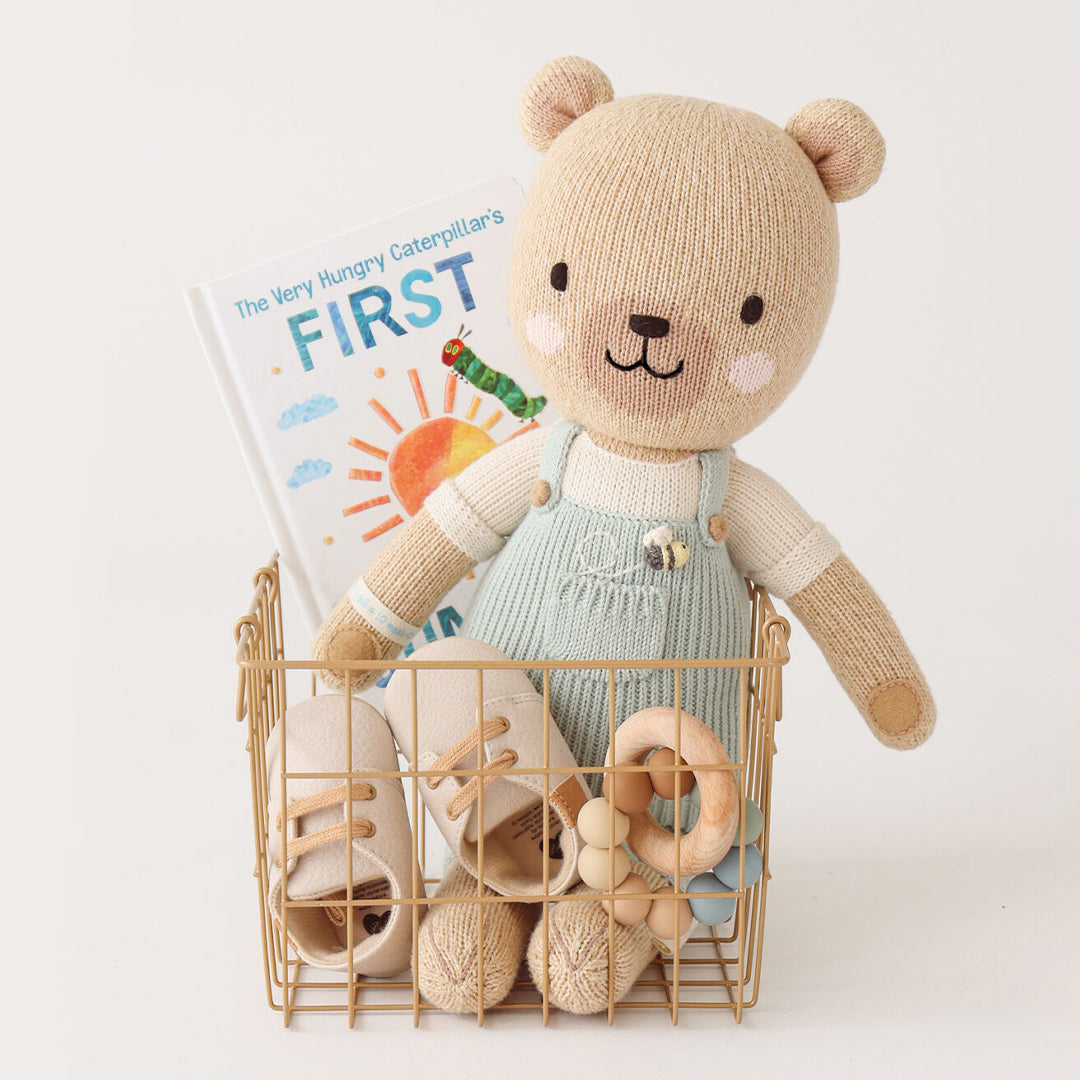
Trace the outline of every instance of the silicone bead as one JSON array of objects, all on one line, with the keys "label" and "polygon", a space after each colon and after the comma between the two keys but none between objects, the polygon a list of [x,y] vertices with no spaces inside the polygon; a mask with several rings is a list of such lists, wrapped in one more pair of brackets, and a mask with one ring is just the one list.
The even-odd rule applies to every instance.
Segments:
[{"label": "silicone bead", "polygon": [[[665,940],[676,940],[689,930],[693,919],[693,914],[689,903],[686,899],[663,898],[663,894],[669,894],[674,891],[672,886],[664,886],[654,892],[654,899],[645,923],[655,937]],[[678,930],[676,933],[676,922],[678,922]]]},{"label": "silicone bead", "polygon": [[[760,836],[764,825],[764,820],[762,812],[754,801],[747,797],[745,801],[745,841],[747,845],[754,843]],[[739,839],[739,832],[737,830],[734,842],[737,846]]]},{"label": "silicone bead", "polygon": [[[648,772],[630,772],[614,777],[614,774],[606,774],[603,783],[603,794],[613,802],[617,809],[628,815],[640,813],[647,808],[654,794]],[[614,794],[612,794],[610,781],[614,778]]]},{"label": "silicone bead", "polygon": [[[675,789],[676,779],[679,775],[675,771],[649,771],[648,775],[651,785],[656,794],[663,799],[671,800],[675,799]],[[658,766],[670,766],[676,763],[676,756],[672,749],[665,747],[660,747],[650,757],[647,764]],[[683,773],[680,778],[682,794],[688,794],[690,787],[694,782],[693,773]],[[685,759],[679,758],[681,764],[686,765]]]},{"label": "silicone bead", "polygon": [[[629,856],[624,848],[618,847],[613,850],[605,849],[587,843],[578,855],[578,870],[582,880],[587,885],[602,892],[613,891],[612,886],[622,883],[628,875],[630,868]],[[609,878],[610,858],[614,854],[614,882]]]},{"label": "silicone bead", "polygon": [[[691,897],[689,903],[695,918],[704,925],[717,926],[727,921],[735,912],[737,905],[737,899],[733,897]],[[725,885],[712,873],[704,873],[693,878],[686,887],[687,893],[716,892],[727,891],[729,887]]]},{"label": "silicone bead", "polygon": [[732,847],[727,854],[713,869],[714,875],[729,888],[738,890],[739,886],[739,869],[740,851],[745,851],[745,885],[748,887],[754,884],[761,876],[763,865],[762,855],[755,846],[749,844],[741,850],[737,845]]},{"label": "silicone bead", "polygon": [[629,816],[612,806],[605,797],[598,797],[587,801],[578,814],[577,826],[583,840],[588,844],[605,849],[610,848],[610,815],[614,815],[614,847],[624,843],[629,831]]},{"label": "silicone bead", "polygon": [[[614,920],[621,925],[633,925],[645,919],[649,912],[653,902],[650,896],[638,899],[626,898],[617,898],[614,902]],[[626,893],[650,893],[650,885],[639,875],[632,873],[613,890],[615,894]],[[606,911],[609,907],[609,901],[604,900],[600,901]]]},{"label": "silicone bead", "polygon": [[[746,844],[754,843],[760,836],[763,830],[764,820],[762,812],[754,801],[747,797],[744,803],[744,813],[746,825],[745,840]],[[700,789],[696,784],[689,794],[694,807],[700,810]],[[739,834],[737,830],[734,843],[738,844]]]}]

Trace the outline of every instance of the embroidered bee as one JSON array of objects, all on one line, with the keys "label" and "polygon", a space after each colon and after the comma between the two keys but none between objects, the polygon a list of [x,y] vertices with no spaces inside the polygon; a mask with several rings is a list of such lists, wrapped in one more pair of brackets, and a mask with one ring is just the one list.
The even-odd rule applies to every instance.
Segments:
[{"label": "embroidered bee", "polygon": [[646,551],[646,562],[652,569],[661,570],[672,570],[683,566],[689,558],[689,549],[686,544],[679,541],[673,541],[669,544],[661,546],[656,545],[649,547]]},{"label": "embroidered bee", "polygon": [[503,403],[511,414],[522,420],[530,419],[540,413],[547,404],[547,399],[543,396],[528,397],[512,378],[485,365],[463,342],[471,331],[465,333],[463,324],[457,337],[452,339],[444,345],[441,358],[443,363],[452,368],[456,374],[484,392],[490,393]]},{"label": "embroidered bee", "polygon": [[646,550],[646,564],[653,570],[674,570],[684,565],[689,559],[689,548],[685,543],[673,539],[670,529],[664,526],[649,531],[643,539]]}]

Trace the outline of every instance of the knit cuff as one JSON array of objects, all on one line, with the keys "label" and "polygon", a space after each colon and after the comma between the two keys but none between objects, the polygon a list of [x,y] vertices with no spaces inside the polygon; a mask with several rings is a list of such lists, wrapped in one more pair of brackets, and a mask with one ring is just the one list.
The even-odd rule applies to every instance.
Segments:
[{"label": "knit cuff", "polygon": [[424,505],[433,521],[451,543],[475,562],[481,562],[491,557],[501,549],[506,540],[482,519],[462,495],[453,479],[446,479],[426,499]]},{"label": "knit cuff", "polygon": [[401,645],[405,645],[422,629],[403,620],[383,604],[374,594],[364,580],[360,577],[348,590],[347,596],[355,612],[385,637]]},{"label": "knit cuff", "polygon": [[799,592],[826,570],[841,552],[840,544],[821,523],[815,523],[795,548],[771,567],[754,575],[755,582],[765,588],[776,597],[785,600]]}]

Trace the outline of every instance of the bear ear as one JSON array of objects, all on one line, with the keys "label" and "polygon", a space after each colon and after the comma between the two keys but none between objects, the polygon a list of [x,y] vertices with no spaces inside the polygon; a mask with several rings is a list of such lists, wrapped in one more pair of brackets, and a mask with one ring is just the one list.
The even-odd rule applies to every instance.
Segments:
[{"label": "bear ear", "polygon": [[533,78],[524,91],[519,103],[517,115],[519,127],[527,143],[540,152],[545,151],[559,134],[575,120],[598,105],[610,102],[614,96],[610,80],[598,66],[582,57],[570,56],[549,61]]},{"label": "bear ear", "polygon": [[829,198],[835,202],[852,199],[866,192],[880,177],[885,157],[885,145],[881,134],[866,113],[852,103],[838,99],[823,99],[811,103],[793,114],[785,129],[797,142],[813,163]]}]

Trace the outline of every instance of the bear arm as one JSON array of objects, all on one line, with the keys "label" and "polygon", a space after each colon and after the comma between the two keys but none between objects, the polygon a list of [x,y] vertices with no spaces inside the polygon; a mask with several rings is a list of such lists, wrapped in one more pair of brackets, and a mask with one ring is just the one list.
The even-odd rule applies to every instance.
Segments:
[{"label": "bear arm", "polygon": [[[448,590],[480,561],[493,555],[520,522],[529,506],[529,493],[538,471],[548,429],[535,429],[498,446],[472,464],[457,477],[445,481],[427,499],[424,506],[403,531],[374,559],[361,581],[374,600],[401,623],[417,627],[422,625]],[[390,660],[400,651],[403,643],[382,633],[358,611],[349,595],[338,603],[316,636],[311,653],[316,660]],[[340,672],[324,670],[319,675],[330,689],[343,690],[344,678]],[[359,691],[375,683],[382,672],[371,672],[353,677],[352,686]]]},{"label": "bear arm", "polygon": [[935,706],[924,677],[885,605],[821,524],[815,522],[781,486],[765,474],[731,455],[723,512],[728,528],[727,543],[732,560],[741,572],[786,601],[820,649],[840,683],[879,740],[892,748],[909,749],[924,742],[935,724]]},{"label": "bear arm", "polygon": [[819,647],[835,675],[879,741],[894,749],[912,749],[928,739],[936,722],[935,705],[926,680],[884,603],[849,559],[842,553],[821,575],[788,600],[789,605]]},{"label": "bear arm", "polygon": [[[410,521],[405,530],[377,555],[361,580],[371,596],[400,622],[418,628],[429,616],[445,593],[477,563],[445,537],[425,507]],[[386,636],[358,611],[350,595],[346,595],[338,603],[320,629],[313,644],[312,657],[318,660],[391,660],[403,646],[403,641]],[[353,675],[352,688],[357,691],[368,688],[382,676],[382,670]],[[329,688],[341,691],[344,687],[344,676],[339,672],[324,669],[319,675]]]}]

